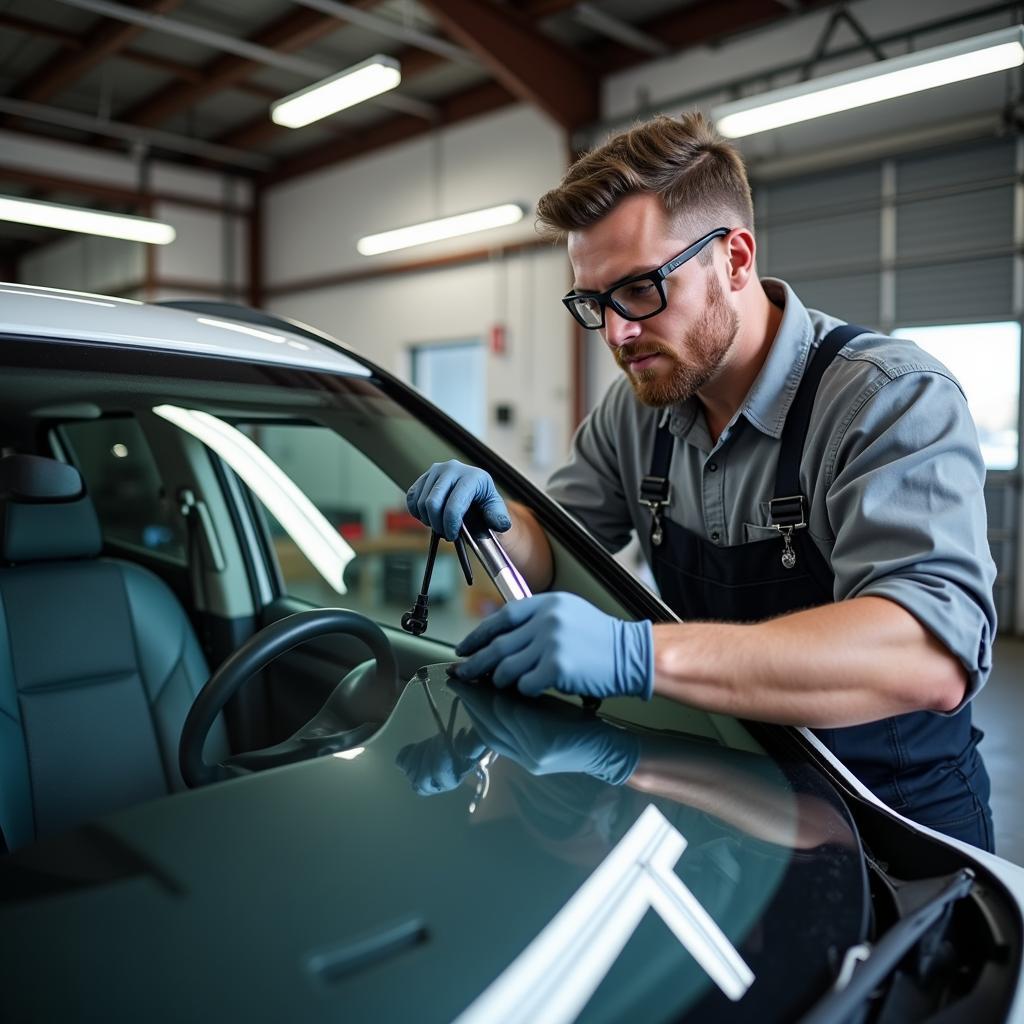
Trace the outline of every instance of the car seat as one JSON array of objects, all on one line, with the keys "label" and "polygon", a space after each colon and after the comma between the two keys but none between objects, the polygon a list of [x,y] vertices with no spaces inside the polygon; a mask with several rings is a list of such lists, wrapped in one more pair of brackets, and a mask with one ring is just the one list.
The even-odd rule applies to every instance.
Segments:
[{"label": "car seat", "polygon": [[[51,459],[25,455],[0,457],[0,829],[7,848],[12,850],[118,808],[185,788],[178,767],[178,741],[186,714],[209,672],[188,617],[169,588],[150,571],[124,560],[99,557],[103,541],[95,510],[76,468]],[[228,751],[224,722],[218,720],[204,749],[208,761],[220,760]]]}]

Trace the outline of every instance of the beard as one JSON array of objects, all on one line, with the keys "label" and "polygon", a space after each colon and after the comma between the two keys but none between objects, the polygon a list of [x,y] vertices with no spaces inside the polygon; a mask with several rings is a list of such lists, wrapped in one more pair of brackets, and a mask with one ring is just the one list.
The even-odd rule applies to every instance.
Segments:
[{"label": "beard", "polygon": [[[739,319],[735,311],[729,306],[717,277],[709,271],[705,306],[699,320],[689,329],[682,342],[681,349],[686,355],[686,362],[674,352],[656,343],[625,344],[615,351],[616,362],[626,374],[638,399],[644,404],[655,407],[669,406],[689,399],[710,381],[721,367],[731,348],[739,327]],[[635,373],[628,371],[628,360],[655,354],[666,357],[671,363],[667,370],[648,368]]]}]

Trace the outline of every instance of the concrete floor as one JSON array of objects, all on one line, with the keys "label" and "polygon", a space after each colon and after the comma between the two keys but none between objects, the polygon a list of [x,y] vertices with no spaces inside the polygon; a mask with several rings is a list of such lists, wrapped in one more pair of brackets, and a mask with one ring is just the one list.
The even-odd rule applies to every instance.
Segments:
[{"label": "concrete floor", "polygon": [[997,855],[1024,867],[1024,801],[1021,797],[1021,779],[1024,766],[1024,639],[1001,637],[996,642],[993,659],[993,671],[987,684],[974,702],[974,723],[985,732],[985,737],[979,747],[988,769],[992,785],[991,805],[993,813]]}]

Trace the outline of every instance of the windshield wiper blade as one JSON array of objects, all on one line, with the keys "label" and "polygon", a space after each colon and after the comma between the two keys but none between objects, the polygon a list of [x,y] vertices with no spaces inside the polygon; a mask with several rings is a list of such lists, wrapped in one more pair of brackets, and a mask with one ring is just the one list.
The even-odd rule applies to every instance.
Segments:
[{"label": "windshield wiper blade", "polygon": [[965,868],[953,874],[940,891],[889,929],[873,948],[861,946],[853,947],[858,959],[850,969],[843,969],[835,984],[801,1020],[799,1024],[841,1024],[861,1008],[877,986],[886,979],[904,957],[943,916],[951,905],[966,896],[973,887],[975,876],[971,869]]}]

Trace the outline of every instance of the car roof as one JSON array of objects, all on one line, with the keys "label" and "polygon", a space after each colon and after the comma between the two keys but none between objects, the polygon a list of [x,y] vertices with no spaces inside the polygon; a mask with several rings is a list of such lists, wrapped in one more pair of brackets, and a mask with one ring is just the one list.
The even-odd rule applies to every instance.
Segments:
[{"label": "car roof", "polygon": [[365,377],[373,371],[356,359],[336,340],[284,319],[225,304],[198,302],[190,309],[71,290],[0,282],[0,334],[67,339],[164,350],[278,364]]}]

